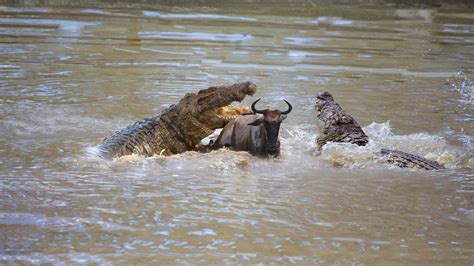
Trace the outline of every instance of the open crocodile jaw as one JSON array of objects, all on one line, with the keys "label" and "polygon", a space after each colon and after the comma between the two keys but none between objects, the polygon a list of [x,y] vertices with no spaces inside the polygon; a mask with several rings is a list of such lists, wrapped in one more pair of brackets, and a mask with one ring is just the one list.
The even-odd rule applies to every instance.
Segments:
[{"label": "open crocodile jaw", "polygon": [[249,114],[253,114],[253,113],[249,107],[228,105],[229,106],[220,107],[215,110],[216,115],[227,123],[236,118],[240,116]]},{"label": "open crocodile jaw", "polygon": [[223,127],[231,120],[239,116],[247,113],[251,113],[250,109],[246,107],[238,107],[230,105],[231,103],[243,101],[247,95],[252,97],[256,92],[256,85],[248,80],[247,82],[239,83],[229,86],[211,87],[207,89],[199,91],[197,95],[198,97],[196,107],[196,115],[198,120],[207,127],[212,130]]}]

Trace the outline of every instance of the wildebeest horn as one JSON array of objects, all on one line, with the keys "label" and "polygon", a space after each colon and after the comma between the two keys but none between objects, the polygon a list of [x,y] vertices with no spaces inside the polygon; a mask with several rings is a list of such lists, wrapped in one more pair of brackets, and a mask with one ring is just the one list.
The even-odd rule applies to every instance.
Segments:
[{"label": "wildebeest horn", "polygon": [[285,115],[290,113],[292,110],[292,106],[288,101],[284,100],[287,104],[289,108],[288,109],[287,111],[281,112],[281,114]]},{"label": "wildebeest horn", "polygon": [[261,100],[260,98],[258,99],[252,103],[251,108],[254,113],[259,114],[264,114],[265,112],[265,110],[257,110],[255,107],[256,103]]}]

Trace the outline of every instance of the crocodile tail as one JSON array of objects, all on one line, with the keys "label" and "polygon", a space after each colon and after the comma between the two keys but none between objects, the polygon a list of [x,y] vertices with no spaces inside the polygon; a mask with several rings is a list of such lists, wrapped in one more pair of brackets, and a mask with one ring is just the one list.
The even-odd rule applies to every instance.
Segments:
[{"label": "crocodile tail", "polygon": [[400,167],[405,168],[409,167],[418,168],[429,170],[436,170],[445,169],[445,167],[437,162],[417,155],[404,152],[396,150],[383,149],[378,153],[382,156],[389,162],[395,164]]}]

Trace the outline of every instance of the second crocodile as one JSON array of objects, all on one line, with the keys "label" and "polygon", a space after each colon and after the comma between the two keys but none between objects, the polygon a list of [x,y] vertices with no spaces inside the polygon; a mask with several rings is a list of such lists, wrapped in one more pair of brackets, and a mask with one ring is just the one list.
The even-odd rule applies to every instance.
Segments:
[{"label": "second crocodile", "polygon": [[[318,117],[324,124],[323,132],[317,139],[318,148],[321,149],[328,142],[339,142],[352,143],[361,146],[365,146],[369,141],[368,137],[352,116],[348,115],[334,100],[331,94],[327,92],[320,92],[316,98],[315,108],[318,113]],[[387,162],[392,163],[400,167],[407,168],[417,168],[429,170],[434,170],[445,169],[444,166],[435,161],[430,160],[420,156],[396,150],[382,149],[377,155]]]}]

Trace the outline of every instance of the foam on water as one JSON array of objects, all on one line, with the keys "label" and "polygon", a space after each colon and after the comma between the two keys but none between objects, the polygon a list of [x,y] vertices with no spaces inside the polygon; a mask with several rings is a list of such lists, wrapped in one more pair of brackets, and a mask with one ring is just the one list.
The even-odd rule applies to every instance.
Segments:
[{"label": "foam on water", "polygon": [[420,133],[405,135],[397,135],[393,133],[388,121],[384,123],[373,123],[363,129],[369,137],[369,143],[365,146],[360,146],[344,143],[329,143],[322,148],[321,157],[331,163],[338,166],[359,167],[364,168],[382,162],[376,154],[383,148],[388,149],[393,149],[415,154],[424,157],[428,159],[437,161],[449,168],[457,168],[465,155],[447,144],[444,138],[436,135],[432,135],[424,133]]}]

